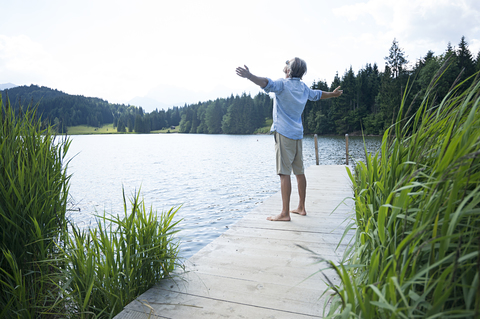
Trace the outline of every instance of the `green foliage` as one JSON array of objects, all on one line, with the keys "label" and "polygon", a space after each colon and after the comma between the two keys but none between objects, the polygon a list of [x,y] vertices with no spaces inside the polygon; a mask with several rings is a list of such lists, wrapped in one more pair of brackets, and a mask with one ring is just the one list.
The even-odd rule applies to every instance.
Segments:
[{"label": "green foliage", "polygon": [[123,120],[119,120],[117,126],[117,132],[125,133],[126,131],[126,126],[124,121]]},{"label": "green foliage", "polygon": [[150,122],[148,117],[147,116],[143,116],[140,114],[136,114],[135,119],[134,129],[136,133],[149,133],[150,131]]},{"label": "green foliage", "polygon": [[[84,125],[96,127],[101,127],[105,124],[109,124],[113,123],[115,127],[120,126],[119,132],[126,132],[127,128],[129,132],[133,132],[136,125],[138,129],[134,132],[147,133],[151,130],[159,130],[171,126],[175,126],[179,124],[179,115],[178,106],[166,111],[162,110],[160,111],[156,110],[150,113],[145,113],[141,107],[119,104],[112,104],[98,98],[94,98],[70,95],[60,91],[34,85],[22,86],[9,89],[2,92],[3,99],[7,101],[7,97],[14,102],[13,106],[16,111],[23,100],[37,105],[37,113],[41,115],[49,124],[54,125],[59,133],[66,133],[66,127]],[[139,114],[140,120],[136,119]]]},{"label": "green foliage", "polygon": [[[114,118],[112,113],[116,106],[101,99],[81,96],[76,96],[67,94],[60,91],[34,85],[17,87],[6,90],[2,93],[4,100],[10,99],[13,103],[14,109],[18,110],[23,101],[36,106],[38,114],[52,125],[57,124],[59,128],[78,125],[86,125],[98,127],[104,124],[113,122]],[[58,123],[54,123],[57,118]]]},{"label": "green foliage", "polygon": [[208,104],[207,108],[206,109],[205,119],[205,123],[207,127],[207,131],[206,133],[214,134],[218,134],[222,132],[221,129],[223,114],[224,116],[222,109],[222,102],[218,99],[213,102]]},{"label": "green foliage", "polygon": [[[374,155],[366,154],[366,163],[358,162],[353,175],[348,168],[355,196],[354,231],[354,245],[347,252],[347,265],[329,264],[341,279],[342,287],[330,286],[336,293],[328,316],[332,318],[478,318],[480,314],[480,152],[480,77],[476,76],[457,84],[441,102],[435,98],[435,87],[440,81],[438,74],[433,80],[420,104],[418,111],[411,117],[404,117],[407,105],[405,95],[401,103],[395,124],[386,130],[383,139],[381,150]],[[465,88],[464,83],[472,83]]]},{"label": "green foliage", "polygon": [[24,113],[20,107],[18,116],[7,100],[5,107],[0,99],[0,114],[2,125],[0,132],[0,227],[1,231],[0,256],[0,318],[24,318],[37,317],[47,312],[55,305],[58,289],[53,283],[59,276],[63,263],[58,258],[58,248],[62,243],[62,235],[66,227],[65,217],[69,177],[66,173],[65,157],[70,144],[70,140],[60,140],[56,138],[51,127],[43,128],[41,120],[36,118],[35,110],[28,108]]},{"label": "green foliage", "polygon": [[475,60],[475,70],[476,72],[480,71],[480,51],[479,51]]},{"label": "green foliage", "polygon": [[177,264],[178,245],[173,237],[178,222],[172,221],[178,209],[172,209],[159,215],[151,209],[147,210],[138,193],[131,201],[132,208],[129,215],[124,195],[125,217],[108,217],[104,214],[99,220],[99,227],[82,231],[72,223],[67,226],[66,211],[70,176],[66,174],[68,164],[65,160],[71,140],[57,138],[51,125],[44,126],[31,107],[25,113],[20,106],[17,115],[9,102],[4,107],[0,97],[0,115],[2,122],[0,135],[0,318],[63,318],[67,317],[96,318],[110,318],[122,310],[125,305],[161,279],[169,275]]},{"label": "green foliage", "polygon": [[254,131],[254,134],[269,134],[273,121],[271,118],[266,118],[265,121],[265,126],[259,128]]},{"label": "green foliage", "polygon": [[[335,130],[335,125],[334,121],[336,117],[334,106],[334,100],[330,99],[329,100],[315,101],[308,101],[305,107],[303,116],[304,130],[305,133],[332,134]],[[330,90],[326,82],[320,81],[312,84],[312,89],[326,91]],[[339,85],[340,80],[337,73],[331,86]]]},{"label": "green foliage", "polygon": [[402,72],[404,72],[405,65],[408,64],[405,53],[402,48],[399,47],[398,42],[395,38],[392,43],[392,45],[389,51],[389,55],[384,59],[387,61],[387,66],[391,69],[393,77],[395,78],[401,75]]},{"label": "green foliage", "polygon": [[65,291],[68,297],[76,306],[75,311],[80,318],[109,318],[123,310],[124,306],[132,301],[138,296],[150,288],[157,282],[169,275],[177,264],[178,245],[172,236],[177,232],[176,227],[178,221],[174,222],[173,219],[178,209],[171,209],[167,212],[163,212],[160,216],[151,208],[147,210],[143,201],[139,199],[140,191],[130,201],[131,207],[130,214],[127,210],[127,205],[124,193],[124,217],[117,217],[98,216],[98,227],[83,231],[72,225],[72,235],[67,237],[66,249],[64,253],[67,259],[66,277],[71,281]]},{"label": "green foliage", "polygon": [[[421,102],[416,96],[424,96],[434,74],[444,65],[448,65],[448,68],[444,68],[442,77],[438,79],[430,94],[439,101],[443,99],[452,87],[452,84],[467,79],[478,69],[480,55],[476,56],[476,63],[463,36],[457,51],[449,45],[444,53],[437,56],[430,50],[424,58],[418,60],[413,69],[407,69],[406,62],[406,56],[395,39],[387,57],[384,72],[379,72],[377,65],[368,64],[354,75],[352,68],[347,70],[341,78],[337,73],[330,87],[321,82],[313,84],[312,89],[331,90],[341,85],[345,93],[340,97],[335,99],[317,102],[307,102],[304,113],[304,130],[306,134],[332,134],[359,133],[380,135],[393,124],[397,116],[404,92],[408,82],[410,92],[404,103],[408,106],[405,112],[411,114],[417,111]],[[467,88],[471,82],[465,81],[462,88]]]},{"label": "green foliage", "polygon": [[226,99],[219,99],[193,105],[186,106],[181,109],[181,116],[179,132],[185,133],[234,134],[251,134],[257,129],[264,125],[266,116],[271,117],[271,111],[272,102],[268,94],[260,93],[253,98],[245,93],[240,96],[231,97]]},{"label": "green foliage", "polygon": [[99,134],[113,134],[119,132],[113,126],[113,124],[106,124],[99,128],[90,126],[82,125],[71,127],[68,128],[68,135],[78,135]]}]

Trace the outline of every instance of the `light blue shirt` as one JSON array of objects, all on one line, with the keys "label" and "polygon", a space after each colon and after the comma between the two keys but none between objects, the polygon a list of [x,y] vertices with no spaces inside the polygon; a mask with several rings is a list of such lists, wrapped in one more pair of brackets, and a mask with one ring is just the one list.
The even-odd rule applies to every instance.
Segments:
[{"label": "light blue shirt", "polygon": [[320,99],[322,94],[322,90],[312,90],[298,78],[290,78],[280,79],[273,81],[267,77],[268,83],[263,90],[267,93],[275,92],[275,96],[273,108],[273,123],[270,131],[276,131],[284,136],[288,138],[297,140],[303,138],[303,128],[301,116],[305,107],[307,100],[316,101]]}]

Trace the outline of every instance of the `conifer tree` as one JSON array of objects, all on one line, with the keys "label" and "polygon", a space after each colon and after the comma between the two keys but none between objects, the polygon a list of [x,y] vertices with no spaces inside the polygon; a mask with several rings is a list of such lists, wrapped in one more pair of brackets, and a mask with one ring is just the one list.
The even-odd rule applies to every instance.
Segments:
[{"label": "conifer tree", "polygon": [[467,78],[475,73],[475,62],[471,53],[468,47],[468,43],[466,41],[464,36],[462,36],[457,53],[457,59],[460,70],[464,70],[464,74],[463,78]]},{"label": "conifer tree", "polygon": [[125,124],[123,119],[122,118],[118,120],[117,131],[118,132],[126,132],[126,129]]},{"label": "conifer tree", "polygon": [[407,57],[404,52],[402,48],[399,47],[398,42],[395,37],[394,39],[392,45],[389,51],[389,56],[385,57],[386,62],[390,69],[392,73],[392,77],[395,78],[399,76],[404,70],[405,67],[408,63]]},{"label": "conifer tree", "polygon": [[220,100],[218,99],[209,104],[206,110],[205,119],[205,120],[207,127],[208,133],[213,134],[218,134],[222,132],[222,122],[223,114]]},{"label": "conifer tree", "polygon": [[477,55],[475,65],[476,63],[476,72],[480,71],[480,50]]}]

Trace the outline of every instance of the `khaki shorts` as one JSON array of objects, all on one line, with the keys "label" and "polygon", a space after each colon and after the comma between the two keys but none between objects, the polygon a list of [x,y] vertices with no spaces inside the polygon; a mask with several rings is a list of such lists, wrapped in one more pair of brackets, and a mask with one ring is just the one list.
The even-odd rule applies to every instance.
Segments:
[{"label": "khaki shorts", "polygon": [[282,135],[277,132],[274,132],[275,144],[276,160],[276,164],[277,174],[286,175],[291,175],[292,169],[295,175],[299,175],[304,174],[303,158],[303,154],[302,139],[296,140],[288,138]]}]

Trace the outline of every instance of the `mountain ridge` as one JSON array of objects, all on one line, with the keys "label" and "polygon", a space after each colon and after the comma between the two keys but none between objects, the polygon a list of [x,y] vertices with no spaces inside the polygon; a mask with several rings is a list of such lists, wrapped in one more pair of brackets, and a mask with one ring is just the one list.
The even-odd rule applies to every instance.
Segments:
[{"label": "mountain ridge", "polygon": [[3,83],[5,84],[0,84],[0,91],[2,91],[6,89],[9,89],[17,87],[19,85],[16,85],[12,83]]}]

